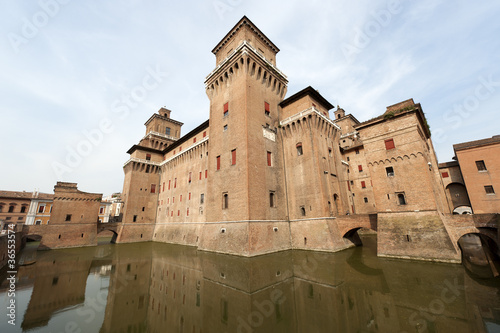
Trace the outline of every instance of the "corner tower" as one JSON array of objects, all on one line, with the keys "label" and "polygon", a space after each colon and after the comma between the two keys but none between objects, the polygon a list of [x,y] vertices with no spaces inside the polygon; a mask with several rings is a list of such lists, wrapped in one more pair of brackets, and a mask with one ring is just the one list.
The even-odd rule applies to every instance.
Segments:
[{"label": "corner tower", "polygon": [[[279,104],[285,95],[288,81],[286,77],[276,66],[276,55],[280,50],[247,17],[243,17],[216,46],[212,51],[216,57],[216,68],[205,79],[206,92],[210,100],[210,146],[207,206],[207,222],[217,222],[221,224],[211,228],[214,233],[223,229],[229,233],[233,232],[231,239],[238,251],[244,255],[254,255],[256,250],[252,248],[252,233],[264,226],[271,228],[265,221],[285,220],[286,215],[280,142],[276,134],[279,123]],[[265,253],[269,247],[277,247],[271,241],[259,250]],[[240,222],[238,231],[235,223],[233,228],[223,223],[230,222]],[[206,244],[205,248],[217,251],[216,246]]]}]

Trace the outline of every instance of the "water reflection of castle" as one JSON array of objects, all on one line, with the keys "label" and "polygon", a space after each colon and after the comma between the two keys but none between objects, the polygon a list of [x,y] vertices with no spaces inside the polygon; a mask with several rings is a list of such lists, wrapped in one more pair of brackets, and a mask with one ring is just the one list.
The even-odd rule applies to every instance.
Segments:
[{"label": "water reflection of castle", "polygon": [[359,257],[360,252],[371,251],[369,246],[335,254],[294,251],[282,252],[254,258],[240,258],[212,253],[201,253],[192,248],[160,244],[131,244],[110,248],[103,252],[103,247],[39,253],[37,264],[19,268],[19,279],[34,275],[33,290],[28,308],[24,316],[22,326],[24,330],[47,325],[54,313],[81,306],[85,299],[86,280],[89,274],[102,274],[110,278],[101,332],[162,332],[166,330],[177,332],[328,332],[335,328],[341,332],[414,332],[427,327],[428,331],[445,332],[486,332],[484,321],[500,322],[500,299],[496,288],[479,285],[466,274],[461,266],[394,261],[377,259],[375,255]]}]

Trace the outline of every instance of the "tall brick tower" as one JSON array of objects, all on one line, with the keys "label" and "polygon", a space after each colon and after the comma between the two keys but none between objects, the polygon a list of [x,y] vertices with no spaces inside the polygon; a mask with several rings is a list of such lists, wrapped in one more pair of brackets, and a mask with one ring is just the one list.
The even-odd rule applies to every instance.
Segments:
[{"label": "tall brick tower", "polygon": [[122,198],[124,203],[122,224],[119,229],[117,242],[131,242],[151,240],[156,220],[160,177],[160,165],[164,158],[163,150],[177,141],[180,136],[182,123],[170,118],[171,111],[162,107],[157,113],[153,114],[145,124],[146,128],[146,134],[137,145],[132,146],[129,150],[130,158],[123,167],[125,175]]},{"label": "tall brick tower", "polygon": [[[207,222],[219,222],[205,227],[205,231],[220,240],[219,244],[201,244],[201,247],[217,251],[218,245],[226,244],[247,255],[264,252],[284,241],[285,233],[280,234],[278,224],[286,220],[285,198],[280,143],[276,135],[279,124],[279,104],[285,95],[288,81],[286,77],[276,66],[276,54],[280,51],[247,17],[243,17],[216,46],[212,51],[216,57],[216,69],[205,78],[206,91],[210,101],[210,146],[207,206]],[[257,242],[251,242],[254,237],[270,238],[260,243],[261,249],[255,248]]]}]

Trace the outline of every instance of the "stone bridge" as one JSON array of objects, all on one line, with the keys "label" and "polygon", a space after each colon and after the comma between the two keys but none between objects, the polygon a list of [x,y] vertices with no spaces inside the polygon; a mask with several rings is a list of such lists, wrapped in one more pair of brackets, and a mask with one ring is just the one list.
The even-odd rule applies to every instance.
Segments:
[{"label": "stone bridge", "polygon": [[101,223],[97,222],[92,224],[85,223],[79,224],[72,224],[36,225],[25,225],[23,228],[23,232],[27,239],[30,239],[40,241],[40,249],[50,249],[76,247],[91,246],[97,245],[97,235],[105,231],[111,231],[113,234],[111,241],[113,243],[117,240],[119,222]]},{"label": "stone bridge", "polygon": [[496,244],[496,249],[492,249],[500,256],[500,232],[498,227],[500,223],[500,214],[453,215],[449,214],[441,214],[435,211],[421,211],[417,212],[391,212],[368,215],[355,215],[338,217],[336,220],[340,236],[357,245],[361,243],[357,231],[362,228],[370,229],[378,233],[377,251],[379,256],[388,257],[449,262],[461,262],[461,250],[458,244],[459,239],[467,234],[478,234],[488,237]]}]

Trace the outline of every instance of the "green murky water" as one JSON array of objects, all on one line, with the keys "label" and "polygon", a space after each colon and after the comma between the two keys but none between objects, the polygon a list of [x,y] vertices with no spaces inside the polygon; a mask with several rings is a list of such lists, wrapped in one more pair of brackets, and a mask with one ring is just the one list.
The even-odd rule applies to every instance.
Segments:
[{"label": "green murky water", "polygon": [[22,262],[32,264],[18,267],[15,298],[16,310],[15,326],[8,324],[9,284],[4,273],[0,278],[0,332],[183,332],[187,333],[228,332],[384,332],[500,332],[500,282],[488,280],[475,280],[459,265],[426,263],[376,258],[376,237],[368,236],[363,238],[364,246],[333,254],[301,251],[289,251],[250,259],[210,253],[202,253],[188,247],[151,243],[116,245],[109,244],[86,248],[36,252],[29,246],[19,255]]}]

